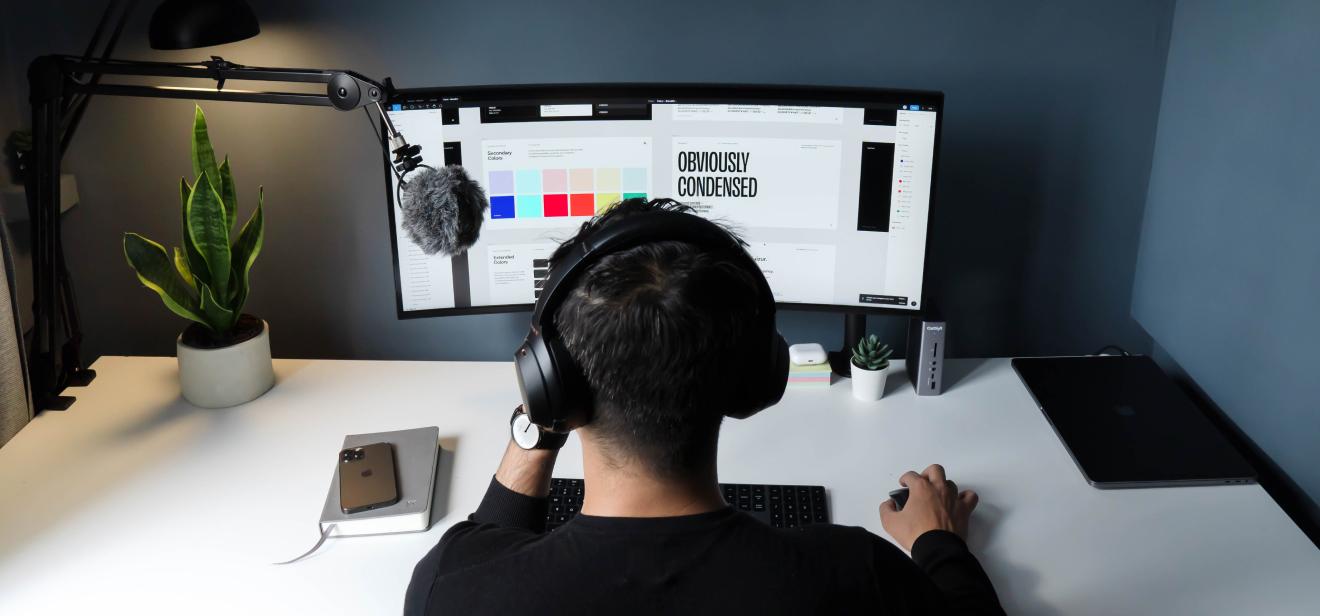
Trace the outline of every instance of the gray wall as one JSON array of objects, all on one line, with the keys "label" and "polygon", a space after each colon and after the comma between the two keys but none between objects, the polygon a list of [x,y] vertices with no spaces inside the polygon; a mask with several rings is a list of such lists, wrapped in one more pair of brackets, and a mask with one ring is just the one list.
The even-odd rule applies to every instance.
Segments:
[{"label": "gray wall", "polygon": [[1315,356],[1320,342],[1320,114],[1320,5],[1308,0],[1257,2],[1247,11],[1237,2],[1181,2],[1176,10],[1134,290],[1133,314],[1181,369],[1284,471],[1310,495],[1312,516],[1320,493],[1320,471],[1316,451],[1320,444],[1320,383]]},{"label": "gray wall", "polygon": [[[1173,2],[699,2],[480,1],[411,3],[313,2],[254,2],[265,32],[257,39],[199,52],[161,53],[144,49],[145,9],[126,33],[123,57],[197,59],[213,53],[251,64],[352,68],[372,76],[392,75],[399,85],[606,81],[684,81],[828,84],[940,89],[948,94],[930,274],[934,291],[954,322],[953,355],[1079,353],[1114,341],[1144,351],[1149,341],[1130,316],[1131,280],[1158,108]],[[382,171],[362,114],[230,103],[206,103],[217,149],[232,156],[242,199],[251,207],[258,183],[267,187],[267,244],[255,270],[250,310],[271,320],[277,356],[504,359],[524,333],[526,314],[396,321]],[[94,101],[66,162],[78,175],[83,202],[64,217],[69,259],[79,290],[90,354],[168,354],[181,323],[136,283],[120,256],[120,233],[129,229],[169,242],[176,236],[176,178],[188,172],[189,102],[105,99]],[[100,3],[52,0],[35,7],[8,7],[10,28],[31,28],[24,52],[79,51]],[[780,322],[790,340],[838,344],[842,323],[837,315],[790,312]],[[900,319],[871,320],[898,343]]]}]

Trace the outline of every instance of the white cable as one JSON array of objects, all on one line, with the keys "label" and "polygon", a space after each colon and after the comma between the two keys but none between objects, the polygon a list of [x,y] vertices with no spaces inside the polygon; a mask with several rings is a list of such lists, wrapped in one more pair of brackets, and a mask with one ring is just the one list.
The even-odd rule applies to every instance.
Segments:
[{"label": "white cable", "polygon": [[317,542],[307,551],[301,555],[285,562],[272,563],[275,565],[284,565],[293,563],[303,559],[317,551],[323,544],[330,535],[331,532],[336,528],[336,524],[331,523],[322,532]]}]

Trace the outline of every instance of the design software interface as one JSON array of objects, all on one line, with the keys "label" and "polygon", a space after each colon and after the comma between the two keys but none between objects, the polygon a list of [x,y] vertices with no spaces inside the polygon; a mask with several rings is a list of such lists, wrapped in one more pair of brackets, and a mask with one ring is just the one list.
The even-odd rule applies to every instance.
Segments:
[{"label": "design software interface", "polygon": [[444,315],[447,310],[495,307],[523,308],[535,301],[546,278],[550,254],[586,220],[624,199],[670,197],[738,231],[781,303],[918,310],[922,291],[929,202],[936,145],[938,96],[880,92],[876,100],[792,102],[790,98],[662,97],[615,95],[574,97],[570,89],[552,98],[544,92],[486,92],[466,96],[457,91],[404,92],[388,109],[392,122],[412,143],[421,145],[428,164],[459,164],[486,189],[491,204],[477,243],[463,256],[425,255],[402,230],[392,173],[390,189],[400,316]]}]

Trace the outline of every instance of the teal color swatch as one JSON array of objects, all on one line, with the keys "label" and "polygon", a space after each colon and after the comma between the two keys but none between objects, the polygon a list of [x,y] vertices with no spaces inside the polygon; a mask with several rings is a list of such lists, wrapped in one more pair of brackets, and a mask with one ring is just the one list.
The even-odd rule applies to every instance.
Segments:
[{"label": "teal color swatch", "polygon": [[538,218],[543,216],[543,208],[542,195],[537,194],[535,195],[517,195],[515,204],[516,210],[515,218]]}]

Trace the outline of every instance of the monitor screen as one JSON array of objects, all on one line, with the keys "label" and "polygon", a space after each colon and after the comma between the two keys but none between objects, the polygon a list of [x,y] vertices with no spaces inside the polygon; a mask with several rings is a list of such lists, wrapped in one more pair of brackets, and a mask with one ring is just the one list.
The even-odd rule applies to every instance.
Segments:
[{"label": "monitor screen", "polygon": [[485,189],[491,203],[477,243],[459,257],[427,256],[402,230],[392,173],[388,195],[395,254],[396,296],[400,318],[529,309],[541,292],[551,252],[589,218],[623,199],[668,197],[692,206],[698,214],[729,224],[746,241],[781,306],[866,312],[914,312],[922,309],[928,223],[943,97],[940,93],[848,88],[624,84],[410,89],[395,94],[385,108],[395,126],[411,143],[421,145],[427,164],[459,164]]}]

